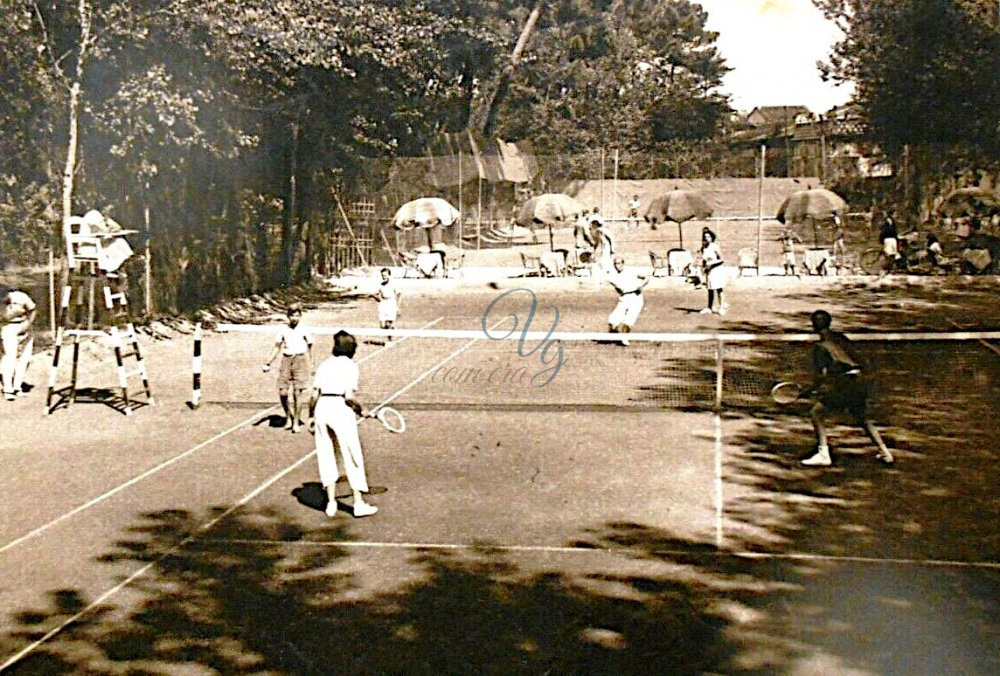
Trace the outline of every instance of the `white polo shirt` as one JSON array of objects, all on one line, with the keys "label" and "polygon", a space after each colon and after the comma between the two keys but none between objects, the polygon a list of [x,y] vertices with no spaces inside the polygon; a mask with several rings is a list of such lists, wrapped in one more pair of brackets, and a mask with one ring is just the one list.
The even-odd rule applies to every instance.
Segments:
[{"label": "white polo shirt", "polygon": [[332,356],[323,361],[316,370],[313,383],[313,387],[318,390],[320,394],[352,396],[359,386],[359,367],[351,358],[344,356]]},{"label": "white polo shirt", "polygon": [[283,350],[282,354],[285,356],[293,356],[307,353],[310,345],[313,343],[313,339],[304,326],[300,323],[294,328],[287,326],[282,327],[276,340],[276,344],[283,346]]},{"label": "white polo shirt", "polygon": [[621,295],[634,293],[638,291],[642,288],[643,281],[635,271],[632,271],[627,268],[623,268],[621,272],[614,271],[609,274],[608,280]]}]

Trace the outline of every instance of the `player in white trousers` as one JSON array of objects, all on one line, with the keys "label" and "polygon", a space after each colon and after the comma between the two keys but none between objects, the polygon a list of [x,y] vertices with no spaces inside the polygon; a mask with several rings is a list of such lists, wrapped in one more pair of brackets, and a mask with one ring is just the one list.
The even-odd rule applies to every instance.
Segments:
[{"label": "player in white trousers", "polygon": [[312,418],[309,429],[314,432],[320,478],[328,494],[327,516],[336,516],[338,507],[334,490],[339,474],[336,455],[338,450],[350,486],[353,492],[353,515],[357,518],[377,513],[377,508],[364,500],[363,494],[369,492],[363,455],[358,431],[357,416],[372,417],[353,397],[359,385],[359,369],[353,359],[357,346],[356,338],[345,331],[339,331],[334,337],[332,356],[326,359],[316,370],[310,407]]},{"label": "player in white trousers", "polygon": [[32,327],[36,314],[36,306],[30,296],[22,291],[0,289],[0,337],[3,355],[0,359],[0,379],[2,383],[4,398],[9,401],[25,394],[21,387],[33,352],[33,342]]},{"label": "player in white trousers", "polygon": [[[630,271],[625,271],[624,258],[620,255],[614,257],[614,270],[609,277],[609,281],[619,295],[618,303],[608,318],[609,332],[626,334],[630,332],[644,305],[642,291],[651,279]],[[628,345],[628,338],[622,338],[621,345]]]}]

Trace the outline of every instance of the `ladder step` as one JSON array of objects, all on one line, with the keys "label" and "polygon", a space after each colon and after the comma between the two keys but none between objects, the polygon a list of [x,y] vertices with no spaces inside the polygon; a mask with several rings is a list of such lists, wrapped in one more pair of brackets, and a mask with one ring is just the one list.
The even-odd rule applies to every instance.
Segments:
[{"label": "ladder step", "polygon": [[125,374],[127,378],[144,375],[143,369],[137,369],[132,371],[127,371]]}]

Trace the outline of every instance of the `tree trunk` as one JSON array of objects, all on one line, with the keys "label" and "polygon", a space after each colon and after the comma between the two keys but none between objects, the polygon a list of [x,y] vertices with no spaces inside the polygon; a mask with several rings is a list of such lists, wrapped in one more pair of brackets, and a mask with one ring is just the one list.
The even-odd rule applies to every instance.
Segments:
[{"label": "tree trunk", "polygon": [[62,188],[62,213],[64,222],[72,216],[74,183],[79,142],[79,106],[86,59],[90,39],[91,20],[89,7],[86,0],[79,0],[77,5],[80,22],[80,33],[79,54],[76,64],[74,80],[70,89],[68,130],[69,134],[66,159],[63,175]]},{"label": "tree trunk", "polygon": [[296,262],[298,251],[299,238],[297,230],[296,214],[297,206],[297,176],[299,124],[294,121],[291,125],[291,140],[289,152],[289,164],[288,197],[284,222],[285,224],[283,235],[283,255],[285,268],[283,279],[284,283],[294,283],[297,277]]},{"label": "tree trunk", "polygon": [[545,3],[541,0],[536,0],[512,53],[510,62],[499,74],[491,91],[487,93],[483,104],[478,113],[470,116],[468,128],[473,131],[481,132],[486,139],[493,135],[497,117],[500,107],[507,95],[510,83],[521,56],[532,33]]}]

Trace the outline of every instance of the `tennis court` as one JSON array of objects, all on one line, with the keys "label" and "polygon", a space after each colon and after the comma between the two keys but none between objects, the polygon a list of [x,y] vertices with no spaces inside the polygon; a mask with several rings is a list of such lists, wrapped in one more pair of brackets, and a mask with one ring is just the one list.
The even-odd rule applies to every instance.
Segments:
[{"label": "tennis court", "polygon": [[[865,344],[866,353],[900,377],[878,379],[876,418],[899,457],[895,467],[880,467],[859,431],[835,428],[835,467],[813,471],[797,464],[811,447],[811,429],[801,409],[777,407],[765,397],[772,383],[807,372],[807,343],[754,341],[718,348],[717,342],[633,342],[628,348],[587,339],[561,341],[563,362],[553,374],[533,343],[425,334],[405,337],[388,348],[366,337],[358,353],[365,401],[390,403],[406,416],[406,433],[392,436],[371,420],[361,424],[376,517],[324,516],[310,436],[281,430],[272,375],[260,372],[273,340],[268,333],[230,331],[204,336],[203,400],[195,412],[185,406],[191,395],[190,340],[153,344],[147,356],[158,403],[126,418],[103,406],[77,404],[49,418],[19,410],[17,438],[36,439],[8,455],[0,551],[3,659],[17,672],[419,672],[593,672],[816,671],[988,673],[997,667],[1000,552],[996,482],[999,357],[977,341]],[[487,306],[501,291],[472,291],[408,299],[401,324],[412,330],[479,330]],[[531,331],[548,331],[559,307],[559,331],[601,330],[609,307],[607,293],[578,288],[540,292]],[[676,313],[688,297],[668,288],[653,290],[640,329],[712,331],[719,322]],[[330,328],[373,324],[370,302],[307,312],[305,324]],[[509,312],[527,317],[526,294],[517,308],[499,308],[485,318],[499,335],[510,330]],[[736,313],[728,326],[745,330],[752,319]],[[316,355],[329,354],[329,334],[319,337]]]}]

